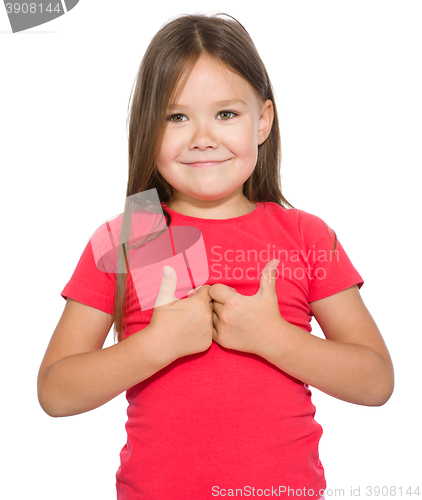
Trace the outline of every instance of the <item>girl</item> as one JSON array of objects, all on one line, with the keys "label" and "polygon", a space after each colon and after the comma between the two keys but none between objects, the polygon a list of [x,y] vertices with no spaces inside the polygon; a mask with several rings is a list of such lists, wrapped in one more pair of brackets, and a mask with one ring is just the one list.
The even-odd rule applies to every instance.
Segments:
[{"label": "girl", "polygon": [[[39,369],[38,395],[41,406],[51,416],[69,416],[95,409],[126,390],[128,402],[127,441],[121,452],[121,465],[117,473],[117,498],[121,500],[205,500],[220,496],[258,496],[323,498],[326,483],[317,448],[323,430],[315,420],[309,384],[343,401],[370,406],[384,405],[393,392],[393,368],[386,344],[358,292],[363,282],[334,233],[320,218],[292,207],[281,194],[279,173],[280,145],[277,111],[270,81],[254,45],[243,26],[229,16],[184,15],[168,23],[154,36],[140,66],[130,115],[128,200],[147,192],[157,193],[160,211],[146,203],[138,213],[127,203],[122,219],[115,272],[99,265],[101,259],[95,258],[96,241],[91,237],[62,296],[68,300]],[[131,246],[126,245],[135,216],[157,213],[162,210],[167,220]],[[161,282],[148,281],[133,261],[136,254],[146,270],[158,265]],[[113,323],[119,342],[105,349],[101,349]],[[312,315],[319,322],[326,340],[310,335]],[[181,270],[189,278],[193,292],[180,294]],[[155,290],[153,307],[143,302],[144,290]],[[202,243],[207,275],[200,274]],[[196,238],[179,237],[186,230],[196,231]],[[166,242],[172,247],[171,256],[159,244]],[[99,230],[112,231],[107,222]]]}]

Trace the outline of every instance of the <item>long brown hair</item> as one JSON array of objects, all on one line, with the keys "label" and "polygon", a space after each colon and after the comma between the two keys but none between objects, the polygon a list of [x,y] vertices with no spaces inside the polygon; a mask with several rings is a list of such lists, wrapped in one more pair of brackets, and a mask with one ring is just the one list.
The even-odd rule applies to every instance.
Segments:
[{"label": "long brown hair", "polygon": [[[283,207],[294,208],[284,197],[281,191],[280,170],[281,154],[278,116],[272,86],[265,67],[249,34],[237,20],[226,14],[221,13],[212,15],[182,15],[165,24],[152,39],[140,64],[129,117],[129,169],[126,197],[155,188],[161,202],[167,202],[173,194],[172,186],[161,176],[155,164],[160,149],[165,128],[168,107],[177,100],[177,95],[201,55],[211,56],[230,70],[244,78],[252,86],[263,101],[271,99],[274,109],[274,117],[271,131],[268,137],[258,148],[258,156],[255,169],[243,187],[243,194],[252,202],[273,202]],[[118,341],[122,339],[128,273],[116,273],[116,288],[114,308],[114,326]],[[130,220],[130,210],[125,210],[121,233],[123,238],[128,235]],[[119,263],[126,263],[128,271],[127,250],[124,244],[119,244]],[[163,208],[168,227],[172,221],[169,213]]]}]

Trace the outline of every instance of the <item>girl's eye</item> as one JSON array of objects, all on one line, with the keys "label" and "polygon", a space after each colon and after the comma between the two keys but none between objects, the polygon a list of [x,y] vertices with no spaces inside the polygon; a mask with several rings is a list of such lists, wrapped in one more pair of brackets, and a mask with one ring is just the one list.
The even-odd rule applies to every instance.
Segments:
[{"label": "girl's eye", "polygon": [[169,117],[168,118],[169,121],[176,122],[180,122],[185,121],[182,119],[186,118],[185,115],[181,114],[174,114]]},{"label": "girl's eye", "polygon": [[223,112],[219,112],[217,116],[218,116],[223,120],[227,120],[236,116],[236,113],[228,111],[221,111]]}]

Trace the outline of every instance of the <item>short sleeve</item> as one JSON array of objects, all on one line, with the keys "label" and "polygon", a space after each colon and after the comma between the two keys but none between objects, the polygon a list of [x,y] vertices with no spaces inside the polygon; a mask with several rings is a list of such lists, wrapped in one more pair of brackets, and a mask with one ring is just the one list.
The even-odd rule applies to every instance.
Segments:
[{"label": "short sleeve", "polygon": [[334,232],[323,220],[316,216],[299,210],[298,224],[299,222],[299,230],[305,250],[305,254],[309,267],[310,283],[308,303],[314,301],[330,296],[354,285],[358,285],[359,289],[363,285],[364,281],[352,263]]},{"label": "short sleeve", "polygon": [[61,293],[61,296],[66,299],[71,298],[77,301],[110,314],[113,314],[114,308],[114,301],[116,282],[116,274],[105,272],[98,269],[95,262],[91,241],[89,240],[77,264],[73,274]]}]

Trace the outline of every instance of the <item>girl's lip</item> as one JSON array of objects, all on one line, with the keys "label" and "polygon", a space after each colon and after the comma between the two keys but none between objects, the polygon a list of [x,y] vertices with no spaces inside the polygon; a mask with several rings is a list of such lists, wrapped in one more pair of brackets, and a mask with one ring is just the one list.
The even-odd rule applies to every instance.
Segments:
[{"label": "girl's lip", "polygon": [[208,167],[217,166],[229,160],[224,160],[222,161],[216,161],[200,162],[184,163],[187,165],[194,167]]}]

